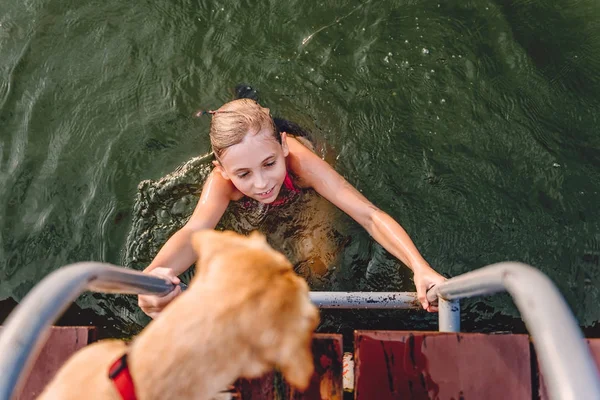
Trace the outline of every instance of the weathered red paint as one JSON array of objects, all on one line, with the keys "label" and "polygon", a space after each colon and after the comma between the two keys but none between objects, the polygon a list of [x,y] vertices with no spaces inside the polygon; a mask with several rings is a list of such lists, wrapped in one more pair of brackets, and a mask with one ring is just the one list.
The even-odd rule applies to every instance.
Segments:
[{"label": "weathered red paint", "polygon": [[66,360],[78,350],[96,340],[96,329],[93,327],[52,327],[48,339],[27,378],[20,394],[15,398],[18,400],[28,400],[36,398]]},{"label": "weathered red paint", "polygon": [[355,335],[355,398],[364,400],[411,399],[469,400],[473,399],[500,400],[508,399],[515,400],[531,398],[531,380],[529,343],[527,335],[507,335],[457,334],[430,332],[356,331]]},{"label": "weathered red paint", "polygon": [[271,372],[260,378],[248,380],[246,379],[239,379],[235,384],[236,393],[242,400],[255,400],[264,399],[268,400],[276,398],[275,393],[275,373]]}]

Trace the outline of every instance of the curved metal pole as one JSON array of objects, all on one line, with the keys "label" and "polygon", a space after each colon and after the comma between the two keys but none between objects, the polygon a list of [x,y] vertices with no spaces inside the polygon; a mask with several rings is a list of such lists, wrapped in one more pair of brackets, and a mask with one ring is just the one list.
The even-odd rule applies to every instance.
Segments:
[{"label": "curved metal pole", "polygon": [[8,317],[0,334],[0,399],[9,400],[23,378],[31,367],[31,361],[36,359],[38,354],[46,340],[51,326],[65,310],[83,291],[88,290],[112,293],[161,294],[168,293],[173,287],[171,282],[139,272],[108,264],[93,262],[83,262],[64,267],[50,274],[35,286]]},{"label": "curved metal pole", "polygon": [[522,263],[504,262],[485,267],[451,279],[431,289],[427,297],[431,301],[437,297],[446,300],[453,300],[482,295],[487,295],[505,290],[510,293],[531,335],[551,399],[571,400],[588,399],[600,399],[600,382],[597,368],[575,318],[559,291],[548,277],[536,269]]}]

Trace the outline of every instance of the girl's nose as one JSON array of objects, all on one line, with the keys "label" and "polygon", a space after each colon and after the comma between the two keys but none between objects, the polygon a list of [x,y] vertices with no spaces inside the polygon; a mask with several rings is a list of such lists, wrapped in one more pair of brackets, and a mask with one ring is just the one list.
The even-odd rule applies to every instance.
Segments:
[{"label": "girl's nose", "polygon": [[256,174],[255,175],[255,180],[254,185],[256,188],[257,189],[265,189],[267,185],[267,181],[263,175],[263,174],[258,173]]}]

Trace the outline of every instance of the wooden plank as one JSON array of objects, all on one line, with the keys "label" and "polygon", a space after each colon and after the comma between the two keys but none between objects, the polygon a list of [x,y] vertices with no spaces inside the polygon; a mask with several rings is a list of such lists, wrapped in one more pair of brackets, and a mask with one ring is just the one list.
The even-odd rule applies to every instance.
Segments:
[{"label": "wooden plank", "polygon": [[271,372],[260,378],[248,380],[246,379],[240,379],[234,384],[235,388],[236,396],[244,400],[260,400],[258,399],[272,400],[276,398],[275,393],[275,373]]},{"label": "wooden plank", "polygon": [[358,331],[355,334],[355,398],[367,400],[372,399],[382,400],[391,399],[467,399],[506,400],[531,399],[531,376],[529,342],[528,335],[490,335],[478,334],[425,332]]},{"label": "wooden plank", "polygon": [[[600,339],[586,339],[595,362],[600,370]],[[537,366],[539,386],[539,400],[549,400],[550,398],[548,394],[547,388],[545,385],[541,370],[538,362]]]},{"label": "wooden plank", "polygon": [[50,331],[49,337],[27,378],[21,392],[16,398],[19,400],[31,400],[36,398],[66,360],[78,350],[86,346],[90,343],[96,340],[96,327],[59,327],[53,326]]},{"label": "wooden plank", "polygon": [[235,393],[244,400],[283,400],[287,399],[300,400],[342,400],[343,396],[342,379],[342,357],[343,353],[342,340],[342,335],[332,334],[315,334],[313,338],[312,347],[315,364],[315,370],[309,386],[305,392],[299,392],[294,390],[286,384],[278,373],[270,373],[258,379],[248,380],[242,379],[237,381],[235,385]]},{"label": "wooden plank", "polygon": [[342,335],[334,334],[315,334],[312,343],[312,348],[315,365],[315,371],[311,380],[309,388],[303,392],[294,391],[290,389],[290,398],[294,400],[342,400],[343,396],[342,377],[342,360],[343,354]]}]

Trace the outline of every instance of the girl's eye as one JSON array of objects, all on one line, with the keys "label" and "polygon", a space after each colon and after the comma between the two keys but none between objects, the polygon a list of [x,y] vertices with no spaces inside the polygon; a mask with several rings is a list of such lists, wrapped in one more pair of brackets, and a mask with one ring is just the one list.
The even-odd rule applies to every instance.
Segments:
[{"label": "girl's eye", "polygon": [[241,174],[238,174],[238,178],[242,179],[247,177],[249,173],[250,172],[245,172]]},{"label": "girl's eye", "polygon": [[272,161],[265,164],[266,167],[271,167],[275,165],[276,161]]}]

